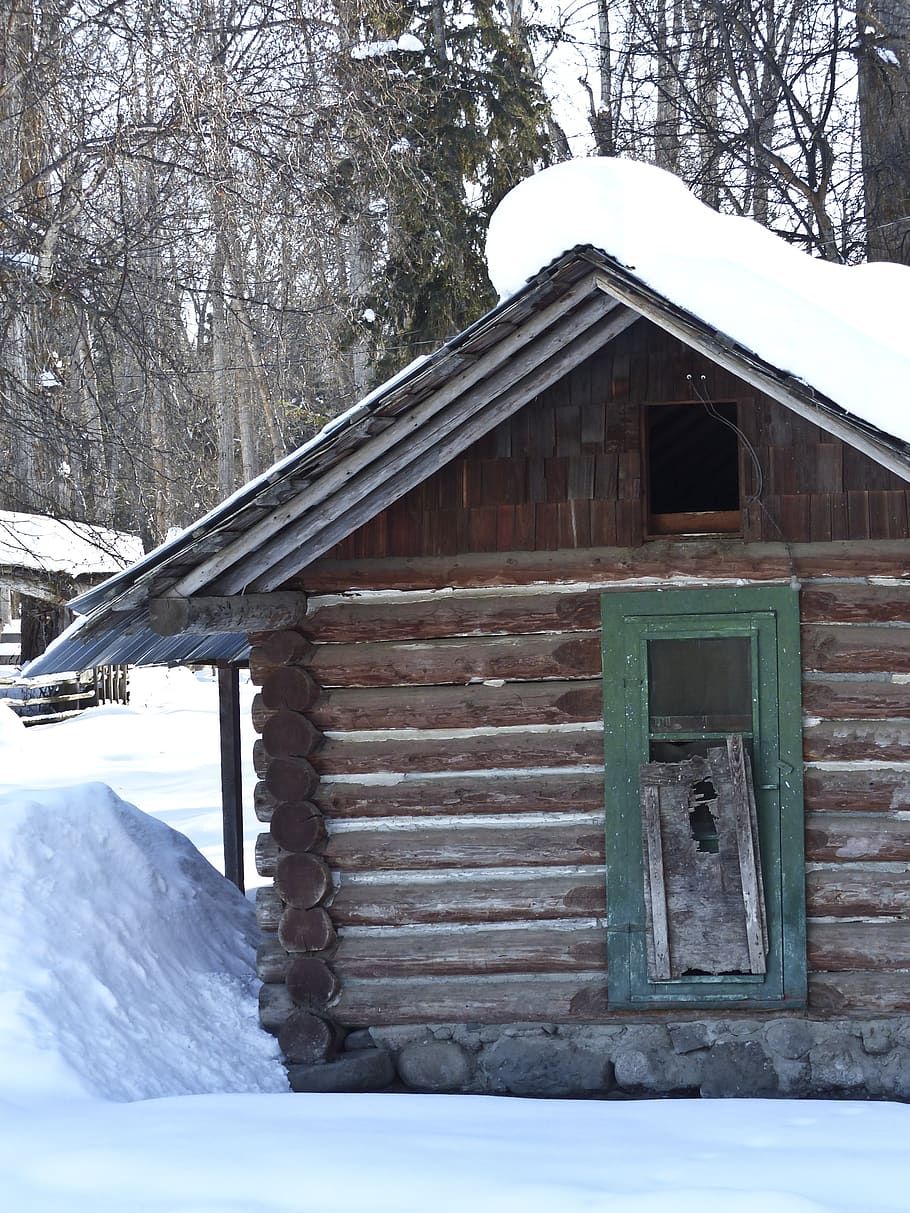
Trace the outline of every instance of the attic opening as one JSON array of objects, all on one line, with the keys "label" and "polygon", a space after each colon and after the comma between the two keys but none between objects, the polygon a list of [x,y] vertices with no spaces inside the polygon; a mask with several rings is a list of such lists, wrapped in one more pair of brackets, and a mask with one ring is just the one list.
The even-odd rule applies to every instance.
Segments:
[{"label": "attic opening", "polygon": [[707,404],[697,403],[653,404],[645,407],[644,414],[647,481],[648,533],[652,535],[738,533],[741,528],[741,496],[739,442],[736,403]]}]

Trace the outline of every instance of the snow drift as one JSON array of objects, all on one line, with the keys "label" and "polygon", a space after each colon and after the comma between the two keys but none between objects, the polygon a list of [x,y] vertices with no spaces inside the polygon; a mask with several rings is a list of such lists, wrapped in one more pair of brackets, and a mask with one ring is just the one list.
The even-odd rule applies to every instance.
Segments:
[{"label": "snow drift", "polygon": [[667,298],[773,364],[803,380],[851,413],[904,440],[910,442],[910,268],[886,262],[847,267],[810,257],[752,220],[719,214],[697,200],[675,176],[655,167],[623,159],[595,158],[562,162],[522,182],[505,197],[491,219],[487,245],[488,270],[494,286],[503,298],[515,293],[527,279],[568,249],[587,244],[606,252]]},{"label": "snow drift", "polygon": [[253,968],[255,925],[251,904],[204,860],[188,839],[118,798],[108,786],[98,783],[57,790],[21,791],[0,797],[0,1055],[3,1097],[20,1101],[55,1095],[127,1100],[207,1092],[278,1091],[287,1089],[275,1042],[258,1027]]}]

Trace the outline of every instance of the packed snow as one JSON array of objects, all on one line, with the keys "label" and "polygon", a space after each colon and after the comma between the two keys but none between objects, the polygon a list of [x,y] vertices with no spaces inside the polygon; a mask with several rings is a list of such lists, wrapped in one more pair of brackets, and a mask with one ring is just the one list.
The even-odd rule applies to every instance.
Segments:
[{"label": "packed snow", "polygon": [[[0,1207],[30,1213],[292,1213],[313,1208],[338,1213],[456,1213],[467,1206],[488,1213],[906,1213],[910,1208],[906,1146],[910,1108],[887,1103],[758,1101],[559,1101],[403,1094],[291,1096],[272,1039],[258,1028],[252,967],[253,907],[204,860],[197,846],[216,859],[220,826],[216,686],[210,673],[134,671],[132,705],[92,709],[72,721],[28,729],[0,702],[0,1118]],[[249,842],[260,827],[248,821]]]},{"label": "packed snow", "polygon": [[141,557],[143,553],[141,541],[138,537],[104,527],[71,520],[13,511],[0,511],[0,565],[52,573],[64,573],[72,576],[110,574],[117,572]]},{"label": "packed snow", "polygon": [[847,267],[810,257],[750,219],[718,214],[695,198],[677,177],[651,165],[617,158],[589,158],[562,162],[521,182],[503,200],[491,219],[487,244],[488,273],[501,298],[512,295],[541,268],[575,246],[588,244],[609,254],[669,300],[751,350],[776,367],[802,379],[849,412],[906,441],[910,441],[910,268],[886,262]]}]

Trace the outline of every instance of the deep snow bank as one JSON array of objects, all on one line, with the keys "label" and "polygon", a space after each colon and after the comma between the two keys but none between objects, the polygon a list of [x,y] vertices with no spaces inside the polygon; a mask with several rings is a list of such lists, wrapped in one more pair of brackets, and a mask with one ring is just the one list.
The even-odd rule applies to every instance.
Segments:
[{"label": "deep snow bank", "polygon": [[254,921],[251,905],[204,860],[185,837],[121,800],[102,783],[55,790],[22,791],[0,797],[0,1084],[4,1098],[25,1099],[57,1094],[123,1100],[209,1092],[278,1091],[287,1089],[275,1042],[258,1027],[253,971]]},{"label": "deep snow bank", "polygon": [[573,246],[588,244],[608,253],[667,298],[749,348],[775,366],[804,379],[848,411],[910,442],[910,327],[907,322],[910,268],[888,262],[846,267],[808,256],[750,219],[718,214],[695,198],[675,176],[654,166],[617,158],[591,158],[562,162],[520,183],[503,200],[491,219],[486,252],[490,277],[501,298],[513,294],[537,271]]}]

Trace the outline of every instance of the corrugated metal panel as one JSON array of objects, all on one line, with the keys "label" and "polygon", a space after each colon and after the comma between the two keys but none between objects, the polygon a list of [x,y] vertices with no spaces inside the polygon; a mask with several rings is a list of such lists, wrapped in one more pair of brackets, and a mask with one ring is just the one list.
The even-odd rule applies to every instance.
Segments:
[{"label": "corrugated metal panel", "polygon": [[243,663],[248,659],[249,647],[245,634],[215,633],[203,636],[187,634],[167,637],[159,636],[150,629],[146,608],[136,608],[127,612],[105,613],[97,618],[85,617],[81,627],[71,629],[52,644],[46,652],[28,664],[21,673],[26,677],[87,669],[106,664],[157,665],[201,664],[218,662]]}]

